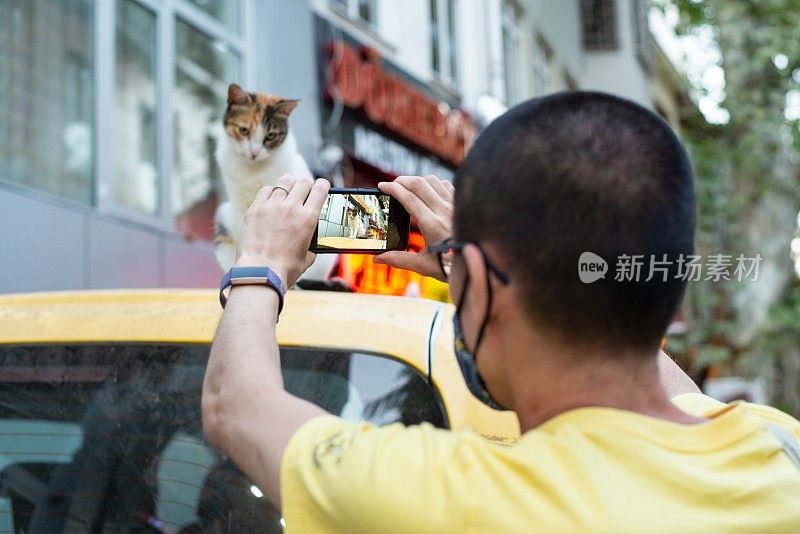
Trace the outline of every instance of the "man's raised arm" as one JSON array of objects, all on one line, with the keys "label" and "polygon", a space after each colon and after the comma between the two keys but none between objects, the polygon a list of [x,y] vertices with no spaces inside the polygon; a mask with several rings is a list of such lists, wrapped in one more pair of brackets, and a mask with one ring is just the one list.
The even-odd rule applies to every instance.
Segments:
[{"label": "man's raised arm", "polygon": [[663,351],[659,349],[658,360],[659,373],[661,382],[669,398],[673,398],[684,393],[702,393],[693,380]]},{"label": "man's raised arm", "polygon": [[[283,454],[290,439],[305,422],[326,412],[317,406],[287,393],[284,388],[275,328],[278,316],[279,297],[276,291],[267,286],[243,285],[232,289],[212,345],[203,386],[202,399],[203,430],[209,443],[230,457],[249,478],[259,485],[273,504],[280,509],[280,467]],[[279,180],[275,188],[267,187],[262,189],[248,211],[238,240],[236,266],[268,267],[279,276],[286,287],[290,287],[313,261],[314,255],[307,250],[329,187],[327,180],[297,181],[287,174]]]}]

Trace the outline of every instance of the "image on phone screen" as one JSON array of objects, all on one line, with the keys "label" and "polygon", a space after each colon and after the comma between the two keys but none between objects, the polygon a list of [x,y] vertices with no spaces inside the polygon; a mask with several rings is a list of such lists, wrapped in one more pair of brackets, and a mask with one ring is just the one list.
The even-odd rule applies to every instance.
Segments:
[{"label": "image on phone screen", "polygon": [[395,199],[376,190],[360,189],[332,189],[328,195],[321,211],[317,228],[310,250],[317,252],[352,252],[376,254],[389,250],[406,250],[408,239],[408,213]]}]

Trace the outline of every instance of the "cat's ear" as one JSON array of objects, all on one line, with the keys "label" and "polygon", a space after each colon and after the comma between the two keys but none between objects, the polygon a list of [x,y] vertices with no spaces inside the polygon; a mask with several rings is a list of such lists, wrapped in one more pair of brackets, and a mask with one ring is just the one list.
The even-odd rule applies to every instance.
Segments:
[{"label": "cat's ear", "polygon": [[235,84],[230,84],[228,90],[228,96],[227,101],[228,105],[246,105],[250,104],[250,97],[248,93],[242,89],[239,85]]},{"label": "cat's ear", "polygon": [[292,99],[283,99],[273,106],[274,112],[275,115],[283,118],[287,118],[290,114],[299,104],[300,100]]}]

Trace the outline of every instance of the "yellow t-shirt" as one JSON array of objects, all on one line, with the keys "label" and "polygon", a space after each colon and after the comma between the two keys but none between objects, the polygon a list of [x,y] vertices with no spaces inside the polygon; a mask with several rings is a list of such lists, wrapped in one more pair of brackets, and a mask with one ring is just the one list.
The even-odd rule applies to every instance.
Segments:
[{"label": "yellow t-shirt", "polygon": [[800,533],[800,473],[766,423],[778,424],[800,438],[800,423],[775,409],[741,402],[726,405],[699,394],[683,394],[672,401],[688,413],[712,418],[708,423],[685,426],[611,408],[593,407],[570,410],[525,433],[514,446],[500,446],[468,431],[448,432],[426,424],[406,428],[399,424],[377,427],[369,424],[347,422],[333,416],[316,418],[304,425],[290,441],[280,470],[283,510],[288,532],[405,533],[535,532],[678,533],[742,532],[763,533]]}]

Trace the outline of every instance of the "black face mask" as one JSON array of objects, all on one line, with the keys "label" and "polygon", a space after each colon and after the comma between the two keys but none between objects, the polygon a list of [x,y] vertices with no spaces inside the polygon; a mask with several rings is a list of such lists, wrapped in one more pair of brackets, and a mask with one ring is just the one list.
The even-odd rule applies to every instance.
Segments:
[{"label": "black face mask", "polygon": [[493,399],[485,386],[485,382],[480,376],[475,362],[476,356],[485,328],[491,306],[491,288],[487,277],[487,286],[489,298],[486,314],[481,324],[473,353],[467,349],[463,333],[461,327],[460,314],[465,298],[469,281],[467,277],[453,318],[454,336],[454,349],[459,366],[468,389],[476,398],[491,408],[497,410],[508,410]]}]

